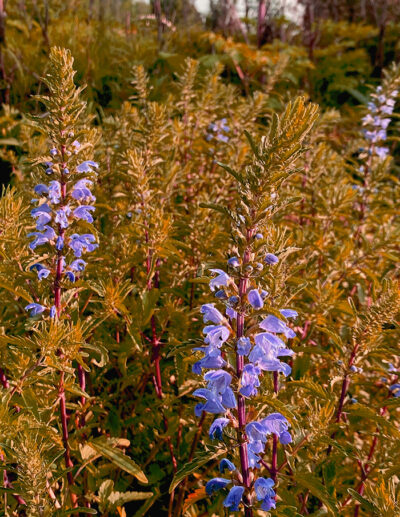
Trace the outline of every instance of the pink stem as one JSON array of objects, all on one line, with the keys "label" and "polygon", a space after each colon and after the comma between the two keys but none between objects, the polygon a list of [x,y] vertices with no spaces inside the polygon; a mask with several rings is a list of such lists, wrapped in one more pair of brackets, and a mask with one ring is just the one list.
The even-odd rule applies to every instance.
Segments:
[{"label": "pink stem", "polygon": [[[239,451],[241,466],[242,477],[245,488],[250,489],[250,476],[247,445],[247,439],[245,434],[246,416],[245,397],[238,392],[238,406],[237,410],[238,418],[238,427],[237,434],[239,445]],[[245,318],[243,312],[238,312],[237,317],[237,323],[236,336],[238,339],[244,336],[244,324]],[[248,277],[241,277],[239,280],[239,291],[240,303],[243,304],[248,285]],[[236,374],[239,381],[244,367],[244,357],[236,353]],[[253,517],[253,512],[252,508],[248,506],[249,502],[247,496],[244,497],[245,509],[245,517]],[[244,252],[243,263],[244,268],[250,260],[250,250],[248,249]],[[249,242],[253,234],[253,230],[247,230],[247,241]]]}]

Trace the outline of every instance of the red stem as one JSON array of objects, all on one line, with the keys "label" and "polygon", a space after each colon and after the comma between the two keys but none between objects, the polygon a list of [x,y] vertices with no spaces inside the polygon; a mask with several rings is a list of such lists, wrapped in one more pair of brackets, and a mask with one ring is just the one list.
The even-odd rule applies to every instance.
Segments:
[{"label": "red stem", "polygon": [[[245,397],[238,392],[238,406],[237,410],[238,420],[238,425],[237,436],[239,444],[239,451],[243,484],[248,490],[251,484],[248,458],[247,441],[245,432],[246,418]],[[243,312],[237,312],[237,323],[236,336],[238,339],[244,336],[244,322],[245,318]],[[248,285],[248,277],[241,277],[239,280],[239,296],[241,305],[243,304]],[[244,367],[244,357],[236,353],[236,374],[239,381]],[[245,512],[245,517],[253,517],[253,512],[252,508],[248,506],[249,503],[247,495],[244,496]],[[251,253],[248,247],[243,255],[243,267],[250,261]],[[249,243],[253,235],[253,230],[247,230],[247,242]]]},{"label": "red stem", "polygon": [[[64,447],[64,454],[65,464],[67,469],[73,469],[73,464],[68,439],[68,419],[66,407],[66,400],[64,384],[65,376],[64,370],[60,372],[59,391],[60,414],[62,429],[62,439]],[[57,250],[57,257],[56,274],[54,282],[54,297],[57,316],[58,318],[61,313],[61,286],[62,264],[62,250]],[[65,146],[61,146],[62,159],[60,184],[61,182],[61,201],[60,206],[62,209],[65,205],[66,195],[66,186],[64,173],[62,171],[66,168],[65,157]],[[78,503],[76,494],[72,492],[71,488],[74,484],[73,476],[71,470],[67,471],[67,479],[69,487],[71,502],[74,508],[78,508]],[[64,230],[58,225],[58,235],[64,239]]]}]

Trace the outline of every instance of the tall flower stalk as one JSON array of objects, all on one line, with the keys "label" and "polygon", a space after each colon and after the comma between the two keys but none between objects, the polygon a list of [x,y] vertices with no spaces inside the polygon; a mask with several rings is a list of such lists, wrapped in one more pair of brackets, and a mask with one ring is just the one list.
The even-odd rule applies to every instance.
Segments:
[{"label": "tall flower stalk", "polygon": [[[84,134],[81,128],[80,118],[86,104],[79,99],[80,90],[74,85],[73,59],[68,51],[52,48],[50,56],[50,71],[44,80],[50,95],[38,97],[46,108],[46,116],[36,121],[36,127],[45,134],[50,142],[49,155],[37,160],[37,165],[43,164],[38,184],[34,188],[35,198],[31,200],[35,207],[30,211],[37,228],[27,236],[34,238],[28,246],[36,255],[34,264],[29,268],[37,273],[38,282],[45,285],[42,294],[44,299],[41,303],[33,302],[25,306],[32,317],[49,318],[54,321],[49,325],[56,325],[72,318],[68,310],[72,294],[79,293],[74,284],[78,282],[87,264],[82,256],[92,251],[98,246],[92,225],[95,198],[90,190],[98,164],[92,160],[86,158],[91,144],[83,140]],[[72,359],[79,359],[70,354],[64,345],[59,342],[55,354],[59,359],[60,375],[58,393],[63,446],[68,485],[71,489],[74,484],[72,469],[73,463],[69,442],[65,387],[65,373],[69,370]],[[70,499],[73,506],[77,508],[77,495],[70,489]],[[81,387],[85,385],[84,371],[82,367],[79,373]]]},{"label": "tall flower stalk", "polygon": [[[205,346],[194,349],[203,353],[203,357],[192,366],[195,374],[203,374],[207,386],[196,390],[193,395],[202,399],[195,407],[196,417],[202,417],[204,412],[218,415],[212,424],[209,433],[211,439],[225,440],[232,459],[222,458],[219,467],[222,475],[228,470],[231,476],[213,478],[206,484],[206,492],[210,495],[221,489],[230,488],[222,504],[234,512],[242,508],[246,517],[251,517],[257,500],[265,511],[276,507],[276,495],[273,488],[276,482],[278,440],[284,446],[293,440],[288,430],[290,424],[282,413],[258,414],[255,400],[260,393],[265,393],[271,383],[276,397],[278,390],[278,374],[289,375],[292,368],[280,358],[294,355],[286,342],[296,336],[289,323],[291,318],[297,317],[297,312],[284,306],[286,299],[282,263],[290,251],[287,239],[274,223],[274,216],[282,206],[286,206],[291,200],[279,201],[279,187],[295,168],[296,161],[303,150],[302,143],[317,117],[316,105],[307,104],[300,98],[289,104],[281,117],[274,116],[269,132],[258,145],[248,136],[253,153],[252,161],[241,173],[221,164],[238,182],[238,203],[235,211],[216,205],[205,205],[229,216],[232,230],[232,254],[224,269],[211,269],[210,287],[220,307],[213,303],[202,305],[203,322],[209,324],[203,329]],[[271,434],[273,438],[271,466],[263,459],[268,441]],[[260,476],[264,467],[273,478]],[[239,450],[238,467],[234,463],[235,450]],[[236,438],[229,432],[230,427],[236,430]]]}]

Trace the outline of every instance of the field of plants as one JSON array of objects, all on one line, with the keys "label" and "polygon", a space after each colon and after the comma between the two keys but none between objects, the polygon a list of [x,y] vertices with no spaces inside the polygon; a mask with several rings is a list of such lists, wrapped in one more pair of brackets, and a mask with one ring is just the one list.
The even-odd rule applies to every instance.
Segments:
[{"label": "field of plants", "polygon": [[107,517],[218,517],[238,515],[246,517],[400,517],[400,200],[400,0],[301,0],[291,3],[275,0],[210,0],[208,14],[201,16],[192,0],[0,0],[0,386],[0,517],[51,517],[95,515]]}]

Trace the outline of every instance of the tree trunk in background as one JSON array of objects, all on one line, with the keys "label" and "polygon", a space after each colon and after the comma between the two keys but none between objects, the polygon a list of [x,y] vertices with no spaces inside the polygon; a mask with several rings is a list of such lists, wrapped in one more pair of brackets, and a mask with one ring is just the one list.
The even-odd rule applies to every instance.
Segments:
[{"label": "tree trunk in background", "polygon": [[160,0],[153,0],[152,4],[153,10],[153,12],[155,16],[157,21],[158,39],[159,44],[161,47],[162,39],[162,15],[161,4]]},{"label": "tree trunk in background", "polygon": [[257,45],[259,49],[263,44],[264,43],[265,25],[267,9],[266,0],[259,0],[258,8],[257,27]]}]

